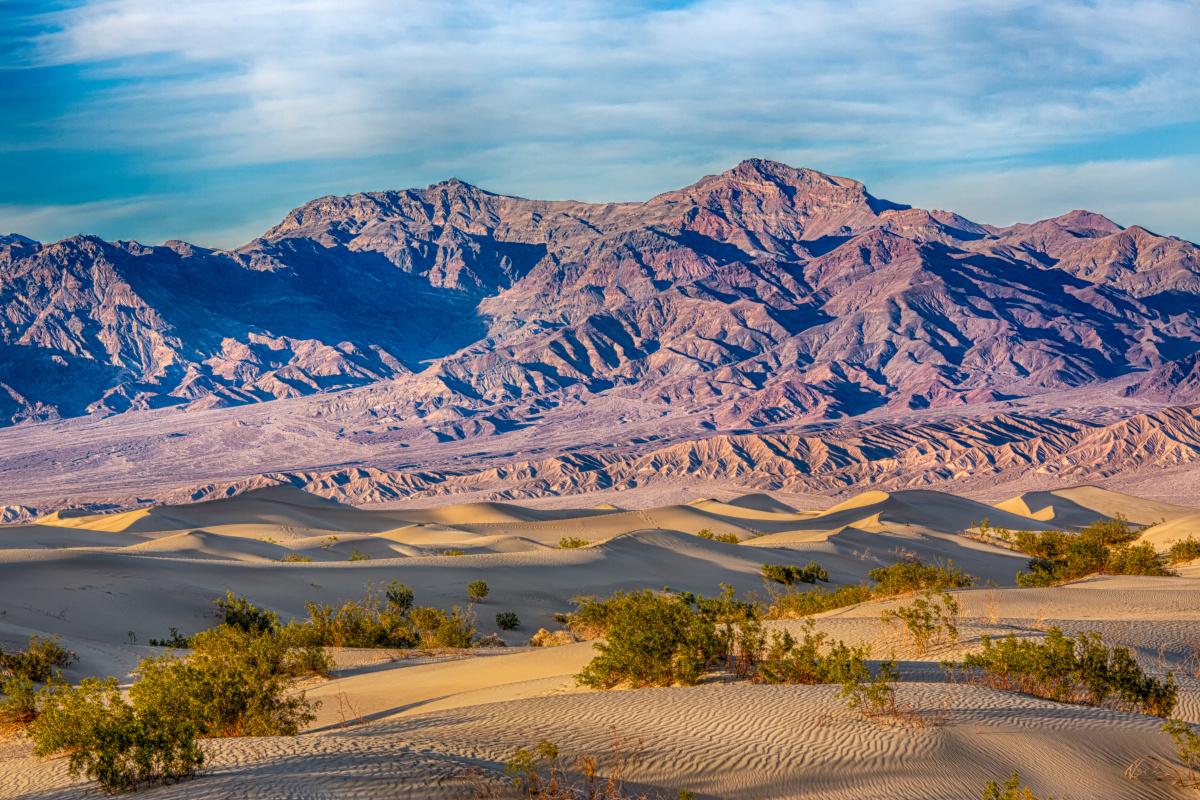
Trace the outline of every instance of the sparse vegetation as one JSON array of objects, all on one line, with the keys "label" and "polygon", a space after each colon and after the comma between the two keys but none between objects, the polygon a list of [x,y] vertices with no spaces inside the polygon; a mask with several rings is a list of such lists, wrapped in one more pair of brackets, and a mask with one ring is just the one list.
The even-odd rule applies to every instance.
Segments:
[{"label": "sparse vegetation", "polygon": [[371,555],[360,552],[357,548],[350,553],[348,561],[362,561],[371,560]]},{"label": "sparse vegetation", "polygon": [[[639,757],[616,738],[606,759],[591,755],[581,755],[571,760],[564,758],[555,744],[544,740],[532,749],[521,748],[506,762],[504,774],[517,797],[540,800],[667,800],[663,795],[631,794],[625,788],[624,775]],[[478,781],[475,795],[478,800],[493,800],[512,794],[499,792],[492,782]],[[682,789],[676,796],[680,800],[694,800],[695,794]]]},{"label": "sparse vegetation", "polygon": [[262,633],[274,630],[279,627],[279,619],[277,613],[267,610],[258,608],[244,596],[238,597],[228,590],[224,598],[218,598],[214,603],[222,618],[222,624],[250,633]]},{"label": "sparse vegetation", "polygon": [[[1002,785],[991,779],[985,786],[982,795],[983,800],[1043,800],[1034,794],[1030,789],[1022,785],[1018,773],[1013,772],[1007,780]],[[1047,796],[1044,800],[1054,800],[1054,798]]]},{"label": "sparse vegetation", "polygon": [[38,714],[37,691],[34,681],[23,677],[7,677],[0,681],[0,725],[12,725],[23,726],[32,722]]},{"label": "sparse vegetation", "polygon": [[466,588],[469,599],[473,602],[481,602],[491,593],[487,583],[482,580],[476,580],[469,583]]},{"label": "sparse vegetation", "polygon": [[177,627],[170,627],[168,637],[164,639],[149,638],[147,643],[151,646],[175,648],[177,649],[190,647],[190,639],[186,636],[182,635]]},{"label": "sparse vegetation", "polygon": [[297,553],[289,553],[279,560],[283,563],[311,563],[315,560],[312,557]]},{"label": "sparse vegetation", "polygon": [[1187,539],[1177,541],[1171,545],[1168,554],[1168,559],[1171,564],[1181,564],[1200,558],[1200,542],[1190,535]]},{"label": "sparse vegetation", "polygon": [[696,683],[707,667],[720,657],[715,624],[696,612],[692,604],[682,596],[644,591],[629,593],[618,592],[606,601],[587,600],[579,608],[592,624],[600,626],[607,641],[595,645],[598,654],[577,677],[580,683],[597,688],[608,688],[624,682],[634,687]]},{"label": "sparse vegetation", "polygon": [[926,564],[915,558],[906,558],[889,566],[872,569],[867,575],[875,584],[871,592],[877,597],[888,597],[925,591],[942,592],[950,589],[967,588],[975,585],[977,579],[954,566],[952,561],[941,562]]},{"label": "sparse vegetation", "polygon": [[574,549],[586,547],[589,543],[586,539],[574,537],[563,537],[559,540],[558,547],[561,549]]},{"label": "sparse vegetation", "polygon": [[828,582],[829,578],[827,571],[814,561],[810,561],[806,566],[802,567],[791,565],[776,565],[764,564],[761,568],[762,575],[765,580],[789,586],[799,583],[815,584],[819,581]]},{"label": "sparse vegetation", "polygon": [[515,612],[508,611],[497,613],[495,619],[497,627],[502,630],[517,630],[520,626],[520,622],[518,616]]},{"label": "sparse vegetation", "polygon": [[1041,641],[1021,639],[1012,634],[998,641],[986,636],[981,637],[983,648],[981,652],[968,654],[957,667],[970,673],[985,685],[1002,690],[1019,692],[1047,698],[1055,701],[1100,706],[1163,717],[1169,716],[1176,705],[1177,689],[1171,673],[1162,679],[1145,674],[1128,649],[1120,646],[1107,647],[1098,632],[1084,632],[1073,638],[1065,635],[1055,626]]},{"label": "sparse vegetation", "polygon": [[65,669],[78,658],[75,653],[63,647],[57,637],[41,637],[34,635],[29,638],[25,649],[7,654],[0,649],[0,678],[9,679],[21,679],[42,684],[50,679],[56,670]]},{"label": "sparse vegetation", "polygon": [[467,555],[464,550],[451,548],[452,549],[446,549],[441,551],[440,555],[448,557],[459,557]]},{"label": "sparse vegetation", "polygon": [[697,536],[702,539],[730,544],[738,544],[740,541],[736,533],[717,534],[710,529],[705,528],[698,531]]},{"label": "sparse vegetation", "polygon": [[157,698],[149,704],[136,698],[127,701],[122,697],[115,678],[101,679],[87,678],[77,687],[55,683],[42,692],[42,710],[30,729],[36,756],[68,755],[68,769],[74,775],[83,774],[96,781],[108,792],[131,790],[143,784],[176,781],[190,776],[204,763],[204,756],[197,744],[198,727],[173,695]]},{"label": "sparse vegetation", "polygon": [[918,653],[925,653],[931,645],[938,644],[945,640],[953,642],[958,640],[957,618],[961,608],[956,599],[947,592],[936,593],[928,590],[910,604],[884,610],[881,615],[884,623],[903,622],[910,638]]},{"label": "sparse vegetation", "polygon": [[417,646],[436,647],[468,647],[475,632],[473,622],[457,608],[449,615],[437,609],[414,607],[415,595],[411,588],[398,581],[392,581],[380,592],[369,584],[364,599],[346,601],[336,608],[326,604],[310,603],[306,605],[307,619],[290,623],[284,630],[288,640],[297,645],[326,647],[401,648]]},{"label": "sparse vegetation", "polygon": [[888,566],[873,569],[868,573],[873,585],[859,584],[842,586],[829,590],[819,586],[800,592],[772,592],[771,603],[768,613],[769,618],[798,618],[868,601],[918,592],[943,592],[950,589],[971,587],[976,583],[975,578],[954,566],[953,562],[926,564],[914,558],[907,558]]},{"label": "sparse vegetation", "polygon": [[1164,565],[1150,543],[1132,544],[1139,534],[1119,513],[1115,518],[1093,522],[1075,534],[1054,530],[1040,532],[1020,531],[1014,536],[1014,548],[1032,556],[1028,572],[1018,572],[1016,578],[1018,586],[1033,587],[1057,585],[1093,574],[1112,574],[1164,576],[1174,574]]}]

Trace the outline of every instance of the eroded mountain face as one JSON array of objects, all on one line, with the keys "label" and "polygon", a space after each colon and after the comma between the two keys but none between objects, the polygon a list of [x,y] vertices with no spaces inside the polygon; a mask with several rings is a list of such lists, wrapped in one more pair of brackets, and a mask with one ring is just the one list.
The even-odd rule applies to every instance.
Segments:
[{"label": "eroded mountain face", "polygon": [[981,225],[951,213],[910,208],[873,198],[859,182],[752,159],[728,171],[640,203],[602,204],[536,201],[496,195],[455,180],[416,190],[321,198],[295,210],[262,237],[235,251],[214,251],[174,241],[158,247],[79,236],[46,246],[17,236],[0,238],[0,420],[7,423],[171,405],[198,407],[258,402],[371,384],[374,390],[335,401],[339,413],[392,420],[448,439],[503,431],[545,412],[603,395],[694,412],[698,423],[717,431],[850,416],[878,408],[950,407],[1092,384],[1140,370],[1153,371],[1131,390],[1175,399],[1195,392],[1194,353],[1200,349],[1200,247],[1083,211],[1008,229]]}]

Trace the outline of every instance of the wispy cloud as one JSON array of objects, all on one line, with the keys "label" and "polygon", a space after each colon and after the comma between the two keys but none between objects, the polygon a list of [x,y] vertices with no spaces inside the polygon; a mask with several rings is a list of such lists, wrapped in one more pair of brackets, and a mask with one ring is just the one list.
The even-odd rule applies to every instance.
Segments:
[{"label": "wispy cloud", "polygon": [[864,177],[960,162],[973,172],[992,162],[1028,159],[1049,148],[1086,147],[1091,143],[1180,123],[1200,123],[1200,82],[1195,80],[1194,35],[1200,28],[1200,5],[1190,0],[1004,0],[896,2],[892,0],[811,0],[804,2],[709,0],[671,6],[625,2],[401,3],[378,0],[87,0],[40,20],[45,29],[25,53],[34,65],[77,70],[86,90],[39,141],[44,147],[108,149],[135,153],[149,171],[245,169],[251,194],[252,170],[263,165],[327,162],[344,176],[348,158],[363,172],[439,177],[454,173],[523,194],[609,199],[641,197],[752,155],[775,157]]}]

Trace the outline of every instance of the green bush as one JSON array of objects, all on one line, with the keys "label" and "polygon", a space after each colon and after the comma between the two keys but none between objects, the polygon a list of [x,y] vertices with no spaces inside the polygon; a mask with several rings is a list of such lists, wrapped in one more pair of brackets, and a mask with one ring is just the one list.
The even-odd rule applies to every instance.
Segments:
[{"label": "green bush", "polygon": [[37,693],[34,682],[26,677],[11,677],[0,680],[0,724],[26,725],[33,721],[38,714]]},{"label": "green bush", "polygon": [[279,631],[251,632],[224,625],[191,636],[192,652],[186,659],[167,656],[145,659],[137,667],[139,679],[130,689],[130,701],[138,708],[168,710],[172,716],[181,716],[194,723],[199,735],[213,737],[242,736],[294,735],[314,717],[315,704],[307,701],[303,693],[289,694],[286,680],[312,671],[314,660],[326,666],[323,655],[312,649],[293,647],[286,635]]},{"label": "green bush", "polygon": [[562,537],[559,542],[558,547],[562,549],[574,549],[586,547],[589,543],[587,539],[572,537]]},{"label": "green bush", "polygon": [[315,560],[309,556],[297,553],[289,553],[279,560],[283,563],[311,563]]},{"label": "green bush", "polygon": [[440,555],[450,557],[458,557],[465,556],[466,554],[465,550],[452,548],[441,551]]},{"label": "green bush", "polygon": [[693,604],[683,597],[644,590],[640,592],[615,594],[606,601],[586,600],[587,616],[601,622],[606,641],[593,645],[599,653],[576,678],[580,683],[599,688],[609,688],[623,682],[635,687],[696,683],[707,667],[723,656],[715,621],[697,612]]},{"label": "green bush", "polygon": [[984,684],[995,688],[1043,697],[1060,702],[1081,703],[1165,717],[1170,715],[1176,704],[1177,691],[1172,674],[1161,680],[1145,674],[1126,647],[1106,647],[1099,632],[1084,632],[1074,638],[1066,636],[1056,626],[1040,641],[1018,639],[1012,634],[996,642],[986,635],[981,638],[983,649],[964,658],[959,667],[979,674]]},{"label": "green bush", "polygon": [[476,602],[481,601],[489,595],[490,591],[487,583],[482,580],[477,580],[470,582],[467,586],[467,594],[471,601]]},{"label": "green bush", "polygon": [[889,566],[872,569],[868,574],[870,579],[876,583],[871,590],[876,597],[887,597],[924,591],[942,591],[959,588],[967,588],[975,585],[975,578],[954,566],[953,562],[948,560],[944,563],[926,564],[915,558],[901,560]]},{"label": "green bush", "polygon": [[371,560],[371,555],[360,552],[358,549],[354,549],[349,556],[348,561],[362,561]]},{"label": "green bush", "polygon": [[828,582],[829,578],[827,571],[814,561],[803,567],[791,565],[772,565],[764,564],[761,568],[762,577],[766,580],[790,586],[799,583],[815,584],[819,581]]},{"label": "green bush", "polygon": [[41,683],[50,679],[56,669],[64,669],[76,660],[76,654],[63,647],[57,637],[41,637],[34,635],[29,638],[25,649],[14,653],[5,653],[0,650],[0,677],[16,678]]},{"label": "green bush", "polygon": [[279,627],[278,615],[274,612],[258,608],[245,597],[236,597],[228,590],[224,598],[219,598],[214,602],[221,616],[223,624],[250,633],[261,633],[271,631]]},{"label": "green bush", "polygon": [[711,529],[703,528],[697,534],[698,538],[730,544],[738,544],[740,541],[736,533],[718,534],[714,533]]},{"label": "green bush", "polygon": [[53,683],[43,692],[41,713],[30,728],[35,754],[42,757],[63,753],[68,756],[68,768],[72,775],[85,774],[110,792],[130,790],[147,783],[174,781],[191,776],[203,763],[204,757],[196,742],[199,730],[174,697],[164,696],[152,704],[122,698],[115,677],[102,680],[88,677],[77,687]]},{"label": "green bush", "polygon": [[169,627],[169,637],[162,639],[152,638],[148,639],[148,644],[151,646],[175,648],[176,649],[191,647],[189,637],[182,635],[176,627]]},{"label": "green bush", "polygon": [[1200,737],[1190,725],[1180,719],[1168,719],[1162,726],[1162,730],[1170,735],[1175,743],[1180,758],[1194,773],[1200,765]]},{"label": "green bush", "polygon": [[826,633],[816,631],[814,622],[810,619],[805,622],[802,639],[798,640],[787,631],[775,631],[759,663],[755,680],[762,683],[781,684],[816,684],[841,683],[855,676],[860,680],[870,677],[870,672],[866,662],[870,652],[867,646],[850,647],[839,641],[832,641]]},{"label": "green bush", "polygon": [[777,594],[772,596],[772,602],[768,612],[769,617],[779,619],[798,618],[868,601],[872,598],[872,590],[865,585],[857,584],[837,587],[831,590],[817,586],[805,591]]},{"label": "green bush", "polygon": [[473,615],[469,611],[465,612],[457,605],[448,613],[441,609],[426,607],[418,607],[413,609],[410,615],[414,628],[418,635],[420,646],[427,648],[471,648],[476,631]]},{"label": "green bush", "polygon": [[513,612],[501,612],[496,614],[496,624],[499,629],[504,630],[517,630],[520,626],[519,618],[517,614]]},{"label": "green bush", "polygon": [[[982,795],[983,800],[1041,800],[1028,788],[1022,786],[1018,773],[1013,772],[1003,785],[998,784],[993,779],[985,785]],[[1054,797],[1046,797],[1045,800],[1054,800]]]},{"label": "green bush", "polygon": [[1018,572],[1016,578],[1019,587],[1053,586],[1097,573],[1164,576],[1173,574],[1162,563],[1152,546],[1147,543],[1131,544],[1138,534],[1120,514],[1115,519],[1095,521],[1075,534],[1054,530],[1040,532],[1020,531],[1013,542],[1017,549],[1032,556],[1027,572]]},{"label": "green bush", "polygon": [[412,589],[399,581],[391,581],[381,594],[368,583],[366,596],[361,600],[346,601],[336,608],[326,604],[306,603],[307,619],[290,623],[285,629],[290,641],[296,645],[330,647],[380,648],[388,647],[403,648],[419,644],[420,635],[409,618],[415,598]]},{"label": "green bush", "polygon": [[1188,562],[1200,558],[1200,542],[1190,535],[1187,539],[1180,540],[1173,543],[1169,550],[1168,555],[1170,563],[1177,564]]},{"label": "green bush", "polygon": [[958,632],[956,622],[960,608],[956,599],[946,592],[936,593],[928,591],[908,605],[882,611],[882,620],[886,625],[896,621],[903,622],[914,645],[919,653],[925,653],[931,644],[938,644],[944,639],[957,642]]}]

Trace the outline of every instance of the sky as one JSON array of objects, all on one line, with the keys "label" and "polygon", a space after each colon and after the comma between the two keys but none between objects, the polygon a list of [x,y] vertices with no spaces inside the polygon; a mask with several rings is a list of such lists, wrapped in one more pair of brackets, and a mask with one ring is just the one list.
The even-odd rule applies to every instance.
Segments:
[{"label": "sky", "polygon": [[747,157],[764,157],[862,180],[876,196],[921,207],[952,209],[978,221],[1009,225],[1085,208],[1165,234],[1200,241],[1200,87],[1196,63],[1199,0],[972,0],[837,0],[653,2],[399,2],[395,0],[0,0],[0,233],[19,232],[47,242],[80,232],[153,243],[178,238],[209,246],[234,247],[262,233],[294,207],[321,195],[423,186],[453,176],[498,192],[545,199],[640,200],[728,168]]}]

